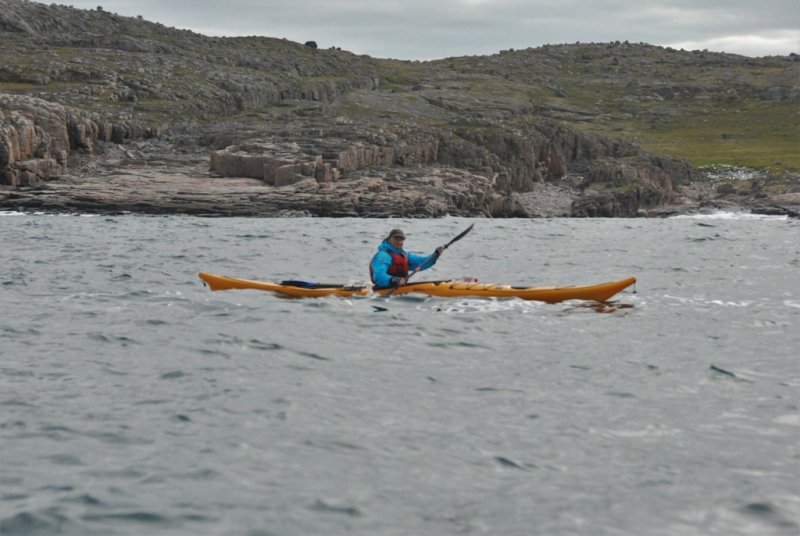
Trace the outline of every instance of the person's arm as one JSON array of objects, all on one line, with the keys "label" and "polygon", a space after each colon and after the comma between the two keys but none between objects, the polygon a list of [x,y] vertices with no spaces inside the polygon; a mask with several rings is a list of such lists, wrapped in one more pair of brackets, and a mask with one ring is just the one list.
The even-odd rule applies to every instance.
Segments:
[{"label": "person's arm", "polygon": [[434,265],[443,251],[438,251],[442,248],[437,248],[433,255],[422,255],[411,253],[407,253],[409,262],[409,273],[414,272],[418,267],[422,267],[421,270],[428,269]]},{"label": "person's arm", "polygon": [[377,287],[389,287],[393,286],[392,277],[388,274],[388,270],[391,265],[391,256],[387,253],[383,251],[379,251],[373,258],[371,262],[373,281]]}]

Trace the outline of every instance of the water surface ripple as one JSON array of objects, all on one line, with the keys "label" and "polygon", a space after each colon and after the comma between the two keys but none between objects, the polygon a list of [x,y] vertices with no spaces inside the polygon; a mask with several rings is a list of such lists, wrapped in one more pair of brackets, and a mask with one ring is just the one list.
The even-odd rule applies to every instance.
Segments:
[{"label": "water surface ripple", "polygon": [[[0,222],[0,533],[14,535],[336,535],[484,534],[795,535],[800,531],[800,364],[800,226],[797,221],[716,219],[630,220],[510,220],[204,219],[184,217],[5,215]],[[257,291],[209,292],[196,276],[199,270],[256,279],[313,279],[323,282],[363,282],[374,248],[390,227],[403,227],[413,250],[432,251],[474,221],[476,230],[452,247],[424,279],[474,276],[484,281],[528,285],[586,284],[636,275],[638,288],[604,304],[417,298],[288,300]]]}]

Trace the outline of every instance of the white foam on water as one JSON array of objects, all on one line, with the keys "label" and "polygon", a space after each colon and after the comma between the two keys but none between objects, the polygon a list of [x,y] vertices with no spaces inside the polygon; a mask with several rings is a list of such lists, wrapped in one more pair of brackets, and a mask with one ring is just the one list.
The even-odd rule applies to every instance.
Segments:
[{"label": "white foam on water", "polygon": [[675,296],[666,294],[662,297],[669,300],[676,301],[683,304],[706,305],[710,305],[726,307],[730,307],[743,308],[757,306],[758,304],[752,300],[741,300],[737,301],[714,299],[696,298]]},{"label": "white foam on water", "polygon": [[648,424],[642,428],[636,428],[609,430],[605,432],[608,435],[623,438],[646,438],[669,437],[677,436],[682,434],[681,430],[677,428],[664,425],[654,425]]},{"label": "white foam on water", "polygon": [[773,421],[774,423],[798,427],[800,427],[800,414],[795,413],[791,414],[787,414],[776,417]]},{"label": "white foam on water", "polygon": [[0,211],[0,217],[9,216],[42,216],[65,217],[74,217],[91,218],[100,217],[100,214],[84,213],[69,213],[43,212],[39,211],[33,212],[23,212],[10,210],[8,211]]},{"label": "white foam on water", "polygon": [[429,310],[453,314],[488,313],[510,311],[518,311],[525,313],[541,310],[544,303],[514,299],[480,298],[467,298],[465,299],[426,300],[424,304],[419,306],[417,310]]},{"label": "white foam on water", "polygon": [[708,213],[684,214],[673,216],[669,219],[687,219],[710,220],[735,220],[758,221],[777,221],[788,220],[788,215],[767,215],[744,212],[717,211],[719,212]]}]

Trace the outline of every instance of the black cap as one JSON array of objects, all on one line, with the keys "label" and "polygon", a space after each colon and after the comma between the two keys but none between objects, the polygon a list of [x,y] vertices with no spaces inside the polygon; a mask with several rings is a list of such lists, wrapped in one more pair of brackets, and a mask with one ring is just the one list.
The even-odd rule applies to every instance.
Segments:
[{"label": "black cap", "polygon": [[389,234],[388,238],[391,238],[397,236],[401,237],[405,239],[406,238],[404,232],[400,229],[392,229]]}]

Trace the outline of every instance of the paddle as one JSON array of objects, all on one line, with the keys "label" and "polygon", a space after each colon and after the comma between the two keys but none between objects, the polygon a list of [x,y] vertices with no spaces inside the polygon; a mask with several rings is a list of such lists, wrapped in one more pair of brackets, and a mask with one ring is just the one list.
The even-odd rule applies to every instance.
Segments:
[{"label": "paddle", "polygon": [[[458,235],[442,246],[441,251],[436,251],[430,256],[419,266],[405,278],[407,283],[410,278],[420,271],[424,269],[430,260],[438,258],[444,250],[448,249],[451,245],[466,236],[473,228],[475,224],[473,223]],[[385,295],[390,297],[400,286],[394,288]]]},{"label": "paddle", "polygon": [[[443,250],[446,250],[451,245],[465,236],[472,230],[475,224],[473,223],[466,229],[443,246]],[[438,257],[439,253],[433,253]]]}]

